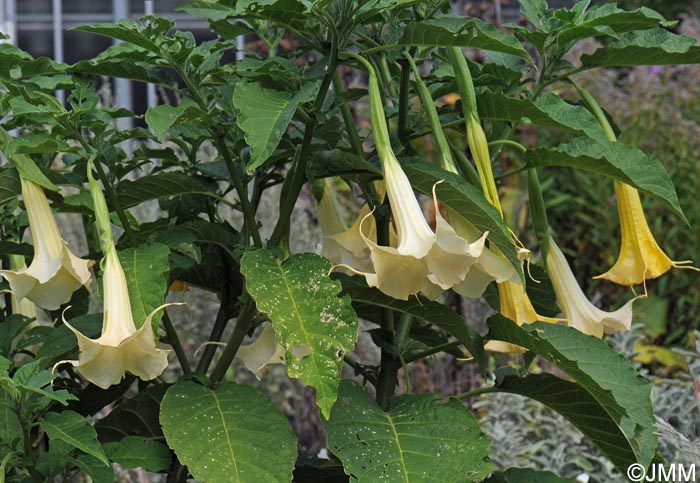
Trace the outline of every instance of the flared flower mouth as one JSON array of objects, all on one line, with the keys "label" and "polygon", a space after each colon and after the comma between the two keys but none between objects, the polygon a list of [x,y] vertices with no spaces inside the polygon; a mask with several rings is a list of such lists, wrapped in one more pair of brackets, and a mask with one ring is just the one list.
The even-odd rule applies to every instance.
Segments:
[{"label": "flared flower mouth", "polygon": [[74,291],[89,284],[91,278],[90,269],[93,261],[80,259],[71,252],[62,237],[42,187],[21,177],[22,194],[29,219],[29,225],[34,247],[34,256],[28,268],[16,271],[12,270],[0,270],[0,275],[7,279],[18,302],[26,298],[39,307],[48,310],[55,310],[69,301]]},{"label": "flared flower mouth", "polygon": [[156,313],[167,306],[180,304],[164,304],[152,311],[138,329],[134,323],[125,275],[118,258],[116,250],[113,245],[108,249],[105,259],[105,266],[103,279],[104,287],[104,311],[102,335],[97,339],[89,339],[63,318],[64,324],[77,336],[80,353],[78,361],[70,361],[78,370],[85,379],[104,389],[119,383],[127,371],[144,380],[151,380],[159,376],[167,366],[167,358],[169,351],[157,347],[151,320]]},{"label": "flared flower mouth", "polygon": [[630,329],[633,315],[632,305],[636,300],[646,296],[644,295],[633,298],[619,309],[613,312],[607,312],[598,308],[589,301],[578,283],[565,257],[554,241],[550,238],[548,255],[546,261],[547,270],[550,276],[560,306],[566,318],[566,323],[584,333],[600,338],[606,333]]},{"label": "flared flower mouth", "polygon": [[672,268],[699,269],[689,265],[693,261],[673,261],[665,254],[656,241],[650,229],[646,220],[638,191],[635,188],[615,180],[615,191],[621,227],[621,246],[619,256],[612,268],[608,272],[593,278],[603,278],[618,284],[629,286],[642,283],[646,280],[656,278],[664,274]]},{"label": "flared flower mouth", "polygon": [[433,187],[433,200],[436,210],[436,229],[432,231],[425,218],[410,185],[409,180],[395,161],[396,165],[387,172],[387,191],[392,209],[392,213],[397,229],[397,246],[381,246],[371,239],[366,227],[370,224],[371,213],[365,216],[360,225],[360,236],[370,252],[374,273],[361,271],[352,267],[348,267],[354,272],[364,276],[368,284],[397,299],[407,300],[409,296],[422,292],[430,298],[435,298],[443,291],[463,282],[470,269],[483,253],[487,232],[472,243],[459,236],[439,213],[435,187]]}]

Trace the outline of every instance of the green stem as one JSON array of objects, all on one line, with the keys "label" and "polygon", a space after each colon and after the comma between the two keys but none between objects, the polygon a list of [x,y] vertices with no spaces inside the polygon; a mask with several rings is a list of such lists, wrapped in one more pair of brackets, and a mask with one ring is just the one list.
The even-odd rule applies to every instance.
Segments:
[{"label": "green stem", "polygon": [[162,318],[163,324],[170,344],[173,348],[177,358],[185,375],[189,375],[192,371],[191,367],[183,348],[178,334],[173,325],[168,313],[164,310]]},{"label": "green stem", "polygon": [[[227,308],[228,302],[227,303],[226,289],[223,290],[221,297],[221,303],[216,318],[215,322],[208,340],[208,342],[219,342],[230,319]],[[215,345],[211,344],[205,347],[202,356],[197,365],[196,372],[204,374],[208,370],[214,355],[217,348]]]},{"label": "green stem", "polygon": [[331,47],[331,51],[329,55],[329,64],[312,109],[312,117],[306,125],[301,147],[297,161],[291,168],[289,183],[285,198],[280,200],[280,211],[277,223],[269,240],[271,246],[279,245],[282,240],[288,234],[291,215],[297,199],[305,181],[306,169],[311,152],[313,135],[320,111],[332,81],[338,64],[337,47],[334,41]]},{"label": "green stem", "polygon": [[398,134],[399,140],[405,150],[410,147],[409,143],[408,118],[409,109],[410,105],[409,101],[410,79],[411,69],[409,64],[405,62],[401,62],[401,70],[399,94],[398,128]]},{"label": "green stem", "polygon": [[491,386],[485,387],[479,388],[453,396],[458,399],[465,399],[483,394],[493,393],[494,392],[498,392],[499,390],[498,388]]},{"label": "green stem", "polygon": [[549,226],[546,211],[545,203],[537,173],[536,168],[532,167],[528,171],[528,187],[529,199],[531,210],[531,218],[536,236],[541,250],[543,259],[546,260],[549,250]]},{"label": "green stem", "polygon": [[470,183],[477,187],[481,186],[481,181],[478,173],[475,167],[468,159],[462,150],[457,147],[454,143],[448,140],[448,143],[455,158],[463,174]]},{"label": "green stem", "polygon": [[379,62],[377,63],[380,76],[382,77],[383,82],[387,88],[389,95],[393,98],[397,98],[400,94],[396,90],[393,84],[392,79],[391,73],[387,61],[386,56],[382,54],[379,57]]},{"label": "green stem", "polygon": [[249,230],[252,236],[255,247],[262,247],[262,242],[255,216],[254,211],[249,201],[247,189],[237,171],[224,137],[217,132],[212,131],[218,149],[224,159],[226,165],[234,185],[239,197],[244,216],[245,224],[244,228]]},{"label": "green stem", "polygon": [[512,146],[523,152],[523,153],[527,151],[527,148],[520,143],[516,141],[508,139],[502,139],[500,140],[490,141],[488,146],[497,145],[505,145]]},{"label": "green stem", "polygon": [[405,361],[407,364],[430,356],[438,353],[446,351],[451,349],[456,348],[462,345],[460,341],[454,341],[435,346],[428,349],[424,351],[405,358]]},{"label": "green stem", "polygon": [[571,82],[577,90],[579,94],[596,118],[603,129],[608,140],[612,142],[616,142],[617,138],[605,114],[600,106],[589,92],[573,81]]},{"label": "green stem", "polygon": [[113,187],[108,180],[99,158],[95,158],[94,166],[103,185],[107,197],[114,208],[121,223],[125,231],[126,236],[131,244],[135,244],[135,237],[133,231],[127,218],[124,210],[119,200]]},{"label": "green stem", "polygon": [[0,483],[5,483],[5,481],[6,467],[10,460],[16,454],[13,452],[9,452],[2,460],[0,463]]},{"label": "green stem", "polygon": [[[340,104],[341,114],[343,118],[349,138],[351,146],[357,155],[364,157],[364,152],[361,139],[355,127],[355,121],[349,106],[347,102],[345,101]],[[338,97],[342,98],[345,92],[345,90],[341,80],[339,71],[336,69],[333,78],[333,85]]]},{"label": "green stem", "polygon": [[213,389],[222,381],[238,350],[244,339],[256,312],[256,305],[252,298],[248,298],[240,312],[236,325],[219,360],[211,372],[209,386]]},{"label": "green stem", "polygon": [[431,95],[427,87],[421,77],[414,59],[407,51],[404,55],[413,71],[418,93],[425,112],[427,113],[432,132],[433,139],[435,140],[441,165],[445,170],[457,173],[456,165],[451,153],[450,147],[440,122],[438,113]]}]

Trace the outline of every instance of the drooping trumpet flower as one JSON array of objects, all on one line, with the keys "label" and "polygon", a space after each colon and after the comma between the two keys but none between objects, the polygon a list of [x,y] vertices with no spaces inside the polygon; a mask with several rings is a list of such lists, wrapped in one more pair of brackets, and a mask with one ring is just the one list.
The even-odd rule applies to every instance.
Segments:
[{"label": "drooping trumpet flower", "polygon": [[477,261],[483,250],[486,234],[472,244],[456,234],[454,230],[439,213],[434,186],[433,193],[437,220],[435,233],[432,231],[425,218],[408,179],[391,149],[388,129],[384,115],[380,91],[375,72],[370,64],[363,60],[369,72],[370,117],[378,155],[384,172],[384,181],[392,212],[392,216],[397,234],[397,246],[380,246],[369,237],[366,229],[368,214],[360,225],[360,233],[370,252],[375,273],[354,271],[363,275],[368,284],[395,298],[406,300],[409,296],[422,291],[431,297],[463,281],[471,265]]},{"label": "drooping trumpet flower", "polygon": [[674,262],[665,254],[656,241],[647,223],[640,200],[639,192],[635,188],[615,180],[614,184],[621,227],[621,246],[618,258],[612,268],[605,273],[593,278],[603,278],[622,285],[630,285],[641,284],[647,279],[654,279],[664,274],[672,268],[685,268],[695,270],[699,269],[688,265],[693,261]]},{"label": "drooping trumpet flower", "polygon": [[270,365],[279,363],[284,365],[285,361],[286,350],[278,341],[273,327],[271,323],[265,323],[256,340],[249,344],[241,346],[236,354],[235,358],[242,362],[246,368],[254,374],[259,379],[266,373]]},{"label": "drooping trumpet flower", "polygon": [[361,210],[360,214],[354,224],[348,229],[345,223],[331,179],[327,178],[324,184],[322,196],[317,202],[317,213],[323,238],[321,248],[321,255],[329,259],[332,263],[347,265],[354,267],[361,271],[367,271],[371,269],[370,253],[360,234],[360,225],[362,220],[369,212],[369,208],[366,204]]},{"label": "drooping trumpet flower", "polygon": [[89,268],[93,261],[80,259],[70,251],[62,237],[42,187],[35,183],[20,177],[23,197],[29,220],[29,226],[34,247],[34,256],[29,267],[19,270],[0,270],[0,274],[7,279],[19,304],[26,298],[41,308],[48,310],[54,310],[69,301],[74,291],[89,284],[91,276]]},{"label": "drooping trumpet flower", "polygon": [[85,379],[104,389],[121,381],[126,370],[144,380],[151,380],[159,376],[167,366],[167,356],[170,351],[157,348],[151,323],[152,317],[166,305],[160,306],[151,313],[137,330],[132,314],[126,279],[115,248],[113,244],[108,250],[105,257],[103,281],[104,297],[104,314],[102,334],[99,338],[94,340],[85,336],[64,319],[64,323],[76,335],[80,352],[79,360],[73,364]]},{"label": "drooping trumpet flower", "polygon": [[[651,232],[645,217],[638,190],[626,184],[616,180],[614,186],[621,227],[621,246],[617,261],[609,271],[594,278],[603,278],[622,285],[632,285],[644,283],[646,279],[653,279],[662,275],[672,268],[685,268],[695,270],[699,269],[688,265],[693,261],[672,261],[659,246]],[[617,142],[617,138],[607,118],[597,102],[588,91],[575,84],[574,85],[579,93],[597,119],[607,138],[611,142]]]},{"label": "drooping trumpet flower", "polygon": [[167,366],[167,356],[170,351],[157,347],[151,322],[152,318],[158,311],[171,304],[162,305],[151,312],[137,327],[132,313],[126,278],[113,241],[108,209],[102,191],[92,176],[92,162],[88,166],[88,176],[94,204],[98,230],[103,251],[105,253],[103,279],[104,308],[103,325],[101,336],[94,340],[85,336],[64,319],[64,323],[76,335],[80,352],[78,361],[70,361],[78,370],[85,379],[102,388],[106,388],[120,382],[127,370],[143,380],[151,380],[159,376]]},{"label": "drooping trumpet flower", "polygon": [[546,266],[552,282],[559,304],[563,311],[568,325],[575,328],[584,333],[600,338],[603,334],[631,328],[633,312],[632,307],[634,301],[643,296],[633,298],[615,312],[606,312],[593,305],[586,297],[579,285],[565,257],[552,238],[549,240],[549,251],[546,261]]}]

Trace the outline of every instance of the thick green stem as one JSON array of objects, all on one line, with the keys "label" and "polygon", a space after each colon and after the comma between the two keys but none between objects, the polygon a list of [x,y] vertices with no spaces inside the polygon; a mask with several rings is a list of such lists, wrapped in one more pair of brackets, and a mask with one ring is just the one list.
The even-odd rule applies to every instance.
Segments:
[{"label": "thick green stem", "polygon": [[256,312],[256,305],[252,298],[248,298],[240,312],[234,329],[219,360],[212,371],[209,384],[212,389],[216,387],[223,379],[250,327],[250,324]]},{"label": "thick green stem", "polygon": [[[219,342],[230,319],[227,308],[227,298],[224,291],[222,294],[221,302],[208,342]],[[216,345],[210,344],[205,347],[202,356],[197,365],[196,370],[199,373],[206,373],[210,365],[216,350]]]},{"label": "thick green stem", "polygon": [[300,192],[304,184],[306,175],[306,169],[311,153],[313,135],[318,118],[320,112],[334,76],[338,63],[336,46],[334,42],[329,57],[329,64],[313,106],[311,118],[306,125],[299,155],[288,175],[290,178],[288,182],[284,197],[280,199],[280,211],[278,220],[269,241],[272,246],[278,245],[286,237],[289,230],[291,215]]},{"label": "thick green stem", "polygon": [[262,247],[262,242],[255,216],[254,211],[250,203],[246,186],[239,175],[232,158],[229,150],[225,142],[225,138],[217,132],[211,132],[215,138],[216,144],[219,151],[224,159],[226,165],[234,185],[239,197],[244,216],[245,224],[244,228],[248,229],[252,236],[255,247]]},{"label": "thick green stem", "polygon": [[[361,139],[355,126],[355,121],[349,106],[347,102],[341,102],[340,107],[341,114],[343,118],[349,138],[351,146],[357,155],[364,157],[364,152]],[[339,72],[336,68],[333,78],[333,85],[337,95],[337,97],[342,98],[345,91]]]},{"label": "thick green stem", "polygon": [[173,349],[185,375],[189,375],[192,371],[191,367],[183,348],[178,334],[174,327],[170,318],[166,311],[164,310],[162,320],[169,342]]}]

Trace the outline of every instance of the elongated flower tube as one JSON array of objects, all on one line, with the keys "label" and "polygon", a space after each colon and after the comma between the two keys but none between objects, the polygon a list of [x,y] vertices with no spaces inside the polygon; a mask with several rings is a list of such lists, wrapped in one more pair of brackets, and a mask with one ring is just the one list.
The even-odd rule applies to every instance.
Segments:
[{"label": "elongated flower tube", "polygon": [[634,301],[643,296],[633,298],[617,311],[607,312],[596,307],[588,300],[580,287],[565,257],[554,241],[550,238],[549,245],[550,249],[546,261],[546,266],[552,282],[559,304],[563,311],[568,325],[575,328],[584,333],[600,338],[603,334],[631,328],[633,312],[632,307]]},{"label": "elongated flower tube", "polygon": [[53,311],[69,301],[74,291],[89,284],[91,276],[89,269],[93,261],[80,259],[71,252],[62,238],[56,221],[49,205],[48,200],[41,186],[33,182],[20,177],[23,197],[29,220],[29,225],[34,247],[34,256],[29,267],[21,270],[0,270],[0,275],[7,279],[19,304],[26,298],[41,308]]},{"label": "elongated flower tube", "polygon": [[685,268],[695,270],[699,269],[688,265],[693,261],[674,262],[665,254],[656,241],[647,223],[640,200],[639,192],[634,188],[616,180],[614,185],[621,227],[621,246],[617,261],[609,271],[594,278],[603,278],[622,285],[633,285],[642,283],[647,279],[654,279],[664,274],[672,268]]},{"label": "elongated flower tube", "polygon": [[[645,279],[655,279],[673,268],[699,269],[688,265],[693,261],[673,261],[665,254],[656,241],[647,223],[641,203],[638,190],[619,181],[615,181],[614,186],[621,227],[621,246],[617,261],[609,271],[594,278],[603,278],[622,285],[632,285],[644,283]],[[588,91],[574,84],[581,96],[595,116],[609,141],[616,142],[617,138],[607,118],[598,104]]]},{"label": "elongated flower tube", "polygon": [[271,323],[265,323],[260,333],[255,341],[249,344],[241,346],[236,354],[236,359],[243,363],[245,367],[255,375],[258,380],[262,378],[272,364],[285,363],[286,350],[278,341],[273,327]]},{"label": "elongated flower tube", "polygon": [[365,65],[369,73],[370,117],[377,151],[384,173],[384,181],[398,238],[396,247],[379,245],[368,237],[365,228],[367,216],[360,227],[360,233],[369,248],[375,273],[358,272],[364,275],[368,284],[395,298],[406,300],[411,295],[422,291],[434,298],[440,291],[451,287],[463,280],[470,267],[482,254],[486,234],[479,240],[471,244],[457,234],[441,216],[438,209],[435,186],[433,192],[437,220],[436,231],[432,231],[425,218],[408,179],[391,149],[388,129],[385,118],[378,82],[373,68],[367,61],[357,56]]},{"label": "elongated flower tube", "polygon": [[113,241],[108,209],[102,191],[92,176],[92,162],[88,166],[88,176],[94,204],[98,230],[103,251],[105,253],[103,279],[104,308],[103,325],[101,336],[94,340],[87,337],[63,319],[66,326],[76,335],[80,352],[78,361],[71,361],[85,379],[104,389],[121,381],[126,370],[144,380],[151,380],[159,376],[167,366],[167,356],[170,351],[157,348],[151,321],[153,316],[160,310],[170,304],[162,305],[150,313],[144,321],[137,327],[133,317],[126,278]]}]

